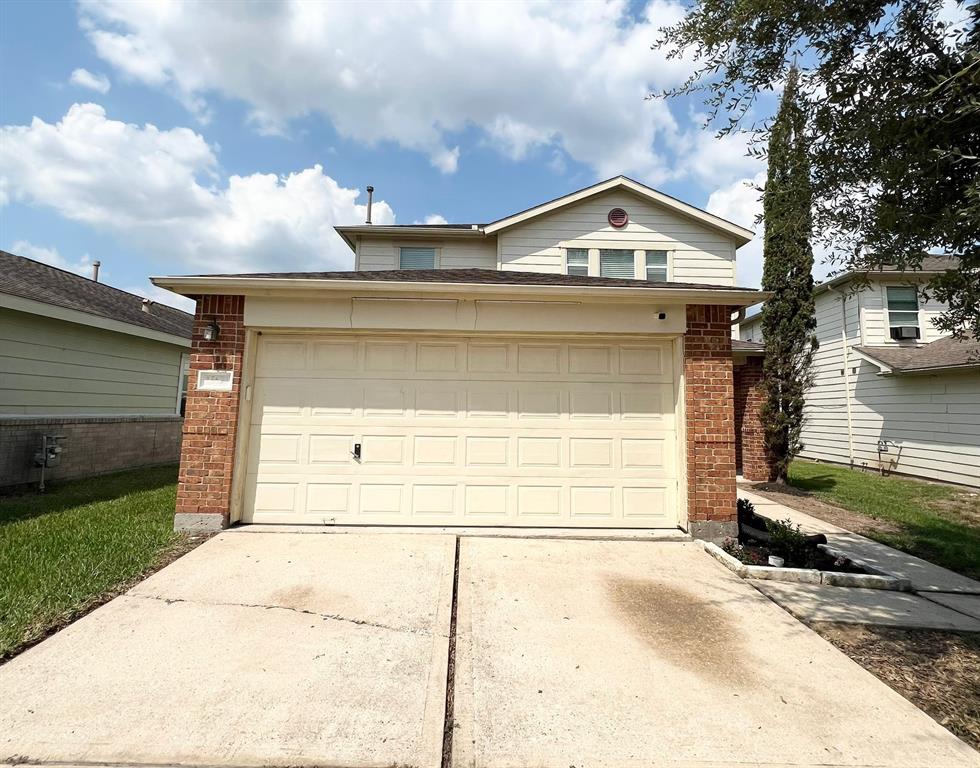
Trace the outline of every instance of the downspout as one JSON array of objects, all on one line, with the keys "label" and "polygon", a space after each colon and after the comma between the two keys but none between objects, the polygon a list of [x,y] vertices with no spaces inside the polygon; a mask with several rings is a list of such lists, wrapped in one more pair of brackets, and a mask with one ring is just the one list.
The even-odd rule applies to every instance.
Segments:
[{"label": "downspout", "polygon": [[852,410],[850,384],[849,359],[849,350],[846,330],[847,326],[846,309],[846,294],[840,292],[831,286],[827,286],[827,290],[837,295],[840,299],[842,327],[842,355],[845,389],[845,397],[847,424],[849,467],[853,468],[855,464],[853,442]]}]

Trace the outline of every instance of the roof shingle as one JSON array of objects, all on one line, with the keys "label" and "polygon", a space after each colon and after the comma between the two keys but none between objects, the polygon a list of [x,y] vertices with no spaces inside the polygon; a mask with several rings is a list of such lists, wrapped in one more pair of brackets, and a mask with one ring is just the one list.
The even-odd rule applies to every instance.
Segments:
[{"label": "roof shingle", "polygon": [[153,303],[150,312],[142,311],[143,297],[113,287],[33,260],[0,250],[0,293],[11,295],[126,323],[143,328],[190,339],[192,333],[193,315],[160,303]]},{"label": "roof shingle", "polygon": [[390,282],[432,282],[512,285],[622,287],[659,289],[747,291],[751,289],[720,285],[673,282],[656,282],[641,280],[502,270],[478,269],[425,269],[421,270],[392,270],[259,273],[194,275],[190,277],[273,279],[344,280]]},{"label": "roof shingle", "polygon": [[857,351],[882,363],[896,373],[907,373],[968,367],[980,367],[980,341],[974,338],[956,339],[951,337],[941,339],[924,345],[912,347],[888,346],[855,346]]}]

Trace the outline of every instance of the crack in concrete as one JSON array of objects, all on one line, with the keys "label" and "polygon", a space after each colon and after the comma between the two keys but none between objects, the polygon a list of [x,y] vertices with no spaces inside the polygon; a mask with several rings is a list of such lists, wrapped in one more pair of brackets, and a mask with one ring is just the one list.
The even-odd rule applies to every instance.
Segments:
[{"label": "crack in concrete", "polygon": [[[322,613],[310,610],[281,605],[212,601],[193,600],[181,598],[168,598],[154,595],[130,594],[127,597],[158,601],[168,604],[183,603],[217,607],[237,607],[267,610],[282,610],[317,617],[322,619],[375,628],[400,633],[413,634],[425,637],[434,637],[433,633],[423,629],[416,629],[394,626],[362,619],[347,617],[337,614]],[[439,634],[440,638],[448,635]]]}]

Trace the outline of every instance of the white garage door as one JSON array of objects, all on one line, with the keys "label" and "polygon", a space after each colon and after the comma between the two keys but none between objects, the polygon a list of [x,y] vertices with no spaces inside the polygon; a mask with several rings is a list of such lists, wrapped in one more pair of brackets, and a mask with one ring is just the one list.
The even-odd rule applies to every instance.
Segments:
[{"label": "white garage door", "polygon": [[[545,340],[261,335],[257,350],[243,519],[255,523],[572,526],[583,527],[669,527],[677,524],[676,387],[670,341],[626,343]],[[362,446],[359,460],[352,455],[356,443]]]}]

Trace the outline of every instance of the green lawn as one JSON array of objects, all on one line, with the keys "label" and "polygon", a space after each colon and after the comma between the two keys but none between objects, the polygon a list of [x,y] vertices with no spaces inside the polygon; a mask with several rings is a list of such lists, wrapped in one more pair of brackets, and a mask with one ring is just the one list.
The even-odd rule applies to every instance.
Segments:
[{"label": "green lawn", "polygon": [[882,542],[973,578],[980,579],[980,494],[966,489],[896,477],[883,477],[874,473],[807,461],[797,460],[791,466],[789,476],[790,484],[828,502],[874,519],[891,522],[897,531],[870,531],[866,534]]},{"label": "green lawn", "polygon": [[51,484],[47,493],[0,497],[0,660],[12,654],[17,648],[38,639],[92,605],[101,597],[134,579],[183,541],[172,531],[177,467],[167,466],[129,471],[95,478]]}]

